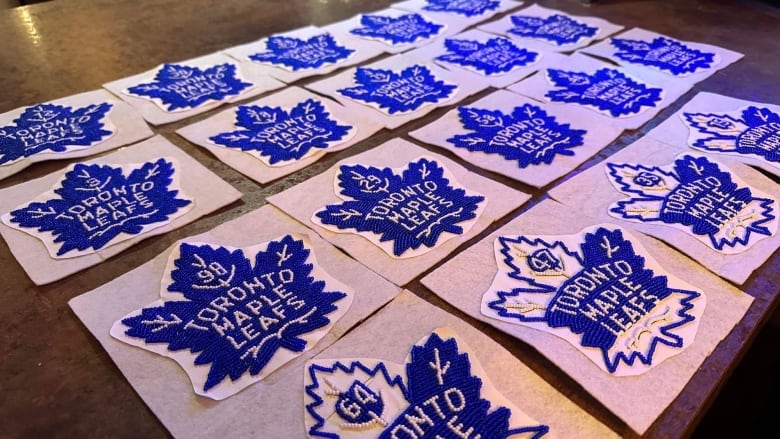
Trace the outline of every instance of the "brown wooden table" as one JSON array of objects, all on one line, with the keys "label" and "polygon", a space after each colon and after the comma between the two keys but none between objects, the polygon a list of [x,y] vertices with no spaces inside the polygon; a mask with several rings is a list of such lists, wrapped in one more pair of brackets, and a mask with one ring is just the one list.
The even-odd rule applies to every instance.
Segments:
[{"label": "brown wooden table", "polygon": [[[408,139],[406,133],[443,115],[446,109],[440,109],[395,131],[385,130],[355,147],[330,155],[308,168],[269,185],[260,186],[174,134],[174,130],[215,112],[159,128],[160,132],[244,193],[243,200],[171,233],[151,238],[94,267],[47,286],[35,287],[18,265],[4,242],[0,242],[0,412],[0,437],[165,437],[169,434],[126,381],[107,354],[67,306],[68,300],[107,282],[151,259],[179,239],[203,232],[265,204],[265,198],[321,172],[347,156],[362,152],[398,135]],[[262,1],[222,0],[56,0],[45,3],[0,11],[0,112],[97,88],[109,81],[144,71],[164,62],[176,62],[309,24],[322,25],[388,6],[393,0],[270,0]],[[577,0],[540,0],[539,4],[577,14],[598,16],[629,27],[638,26],[681,39],[711,43],[744,53],[746,58],[707,79],[640,130],[623,134],[616,142],[582,167],[592,166],[638,138],[701,90],[762,102],[780,103],[778,43],[780,11],[759,3],[729,0],[643,0],[603,0],[588,6]],[[741,287],[756,299],[745,317],[702,366],[684,390],[644,436],[650,438],[684,437],[690,434],[777,305],[780,280],[780,254],[776,254]],[[637,436],[576,383],[531,348],[481,322],[475,321],[442,301],[420,284],[418,279],[405,286],[427,300],[459,316],[486,332],[582,407],[627,438]],[[460,251],[544,198],[546,193],[468,165],[469,169],[534,195],[533,200],[457,250]],[[41,162],[0,183],[0,187],[8,187],[68,166],[69,161]],[[487,94],[489,90],[466,101],[471,102]]]}]

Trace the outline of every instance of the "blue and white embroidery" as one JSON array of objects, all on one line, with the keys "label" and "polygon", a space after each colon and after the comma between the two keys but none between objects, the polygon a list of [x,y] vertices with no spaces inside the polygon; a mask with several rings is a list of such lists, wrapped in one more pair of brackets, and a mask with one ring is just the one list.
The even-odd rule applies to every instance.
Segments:
[{"label": "blue and white embroidery", "polygon": [[619,163],[606,163],[609,179],[617,189],[631,197],[611,205],[609,212],[614,216],[635,222],[668,224],[687,231],[712,248],[727,253],[737,253],[747,249],[760,239],[773,235],[777,228],[776,199],[752,195],[755,190],[745,186],[727,170],[706,158],[684,155],[677,159],[672,166],[649,166]]},{"label": "blue and white embroidery", "polygon": [[413,65],[397,73],[391,70],[377,69],[358,67],[354,75],[356,86],[341,89],[337,91],[343,96],[375,106],[391,115],[398,113],[406,113],[414,111],[426,104],[436,104],[450,99],[456,92],[457,86],[438,79],[425,65]]},{"label": "blue and white embroidery", "polygon": [[749,106],[736,112],[718,113],[683,113],[682,117],[685,123],[689,127],[691,134],[689,143],[692,147],[706,151],[753,156],[758,156],[769,162],[780,164],[780,115],[767,108],[755,106]]},{"label": "blue and white embroidery", "polygon": [[565,15],[556,14],[546,17],[542,17],[513,15],[510,17],[513,27],[508,30],[509,33],[523,37],[543,40],[559,46],[570,44],[575,44],[586,38],[594,37],[598,33],[598,28],[586,24],[575,20]]},{"label": "blue and white embroidery", "polygon": [[[430,249],[437,245],[442,234],[461,235],[467,231],[472,219],[476,218],[484,207],[485,197],[478,195],[469,195],[465,189],[455,187],[444,174],[445,170],[435,161],[422,158],[410,163],[400,176],[391,169],[359,165],[342,165],[337,177],[341,190],[339,195],[347,201],[337,204],[332,204],[315,213],[315,219],[323,225],[335,225],[335,231],[369,232],[366,237],[396,257],[409,257],[405,253],[423,246]],[[385,248],[381,244],[391,240],[392,250]]]},{"label": "blue and white embroidery", "polygon": [[497,37],[490,39],[483,43],[476,40],[445,39],[445,46],[449,53],[436,57],[437,61],[458,65],[478,72],[487,76],[495,76],[508,73],[518,68],[531,65],[539,61],[542,54],[519,47],[506,38]]},{"label": "blue and white embroidery", "polygon": [[[630,240],[626,239],[620,229],[611,230],[604,227],[595,227],[584,235],[584,241],[558,240],[553,237],[502,236],[497,239],[495,249],[500,268],[493,285],[483,299],[483,313],[505,320],[549,331],[568,340],[606,371],[618,375],[636,375],[657,364],[656,352],[661,346],[675,353],[687,348],[693,340],[706,300],[699,292],[671,287],[669,277],[649,269],[646,258],[636,252]],[[578,335],[576,342],[569,334]]]},{"label": "blue and white embroidery", "polygon": [[222,101],[230,97],[238,95],[253,84],[241,80],[237,74],[236,64],[225,63],[203,69],[177,64],[165,64],[156,74],[153,82],[140,84],[128,88],[127,93],[149,99],[156,102],[160,102],[165,110],[169,112],[193,109],[211,101]]},{"label": "blue and white embroidery", "polygon": [[272,36],[267,39],[266,45],[267,51],[248,56],[252,61],[277,65],[295,71],[316,69],[325,65],[334,64],[349,58],[355,51],[340,45],[331,34],[325,33],[320,35],[313,36],[306,40],[297,38],[281,36]]},{"label": "blue and white embroidery", "polygon": [[609,68],[602,68],[592,74],[554,69],[547,69],[547,75],[548,81],[557,88],[551,89],[544,96],[554,102],[576,103],[591,108],[614,117],[621,117],[635,115],[655,107],[662,99],[663,89],[655,87],[651,87],[635,80],[615,69]]},{"label": "blue and white embroidery", "polygon": [[660,70],[668,72],[676,76],[682,76],[694,73],[698,71],[710,68],[714,65],[716,58],[716,53],[704,52],[690,47],[678,41],[664,37],[656,37],[650,42],[639,40],[611,38],[610,42],[617,50],[614,55],[618,58],[631,63],[654,67]]},{"label": "blue and white embroidery", "polygon": [[[164,355],[174,356],[177,351],[190,355],[191,364],[181,363],[185,369],[208,365],[208,375],[203,383],[192,382],[197,393],[220,400],[269,374],[266,368],[273,360],[273,369],[281,366],[279,355],[287,355],[286,361],[311,348],[325,333],[313,338],[312,333],[328,327],[334,314],[340,317],[349,305],[350,295],[342,291],[329,291],[325,280],[318,278],[313,256],[303,240],[287,235],[268,243],[265,248],[239,249],[203,244],[182,243],[172,257],[167,288],[169,300],[158,301],[123,318],[120,327],[122,339],[157,352],[160,344],[168,345]],[[228,385],[227,377],[233,382],[242,381],[244,385],[222,393],[208,393],[215,386]]]},{"label": "blue and white embroidery", "polygon": [[55,197],[41,201],[34,201],[11,212],[3,218],[4,222],[36,236],[52,234],[55,238],[52,243],[60,245],[55,254],[61,257],[72,251],[98,250],[108,245],[131,238],[143,232],[167,223],[184,212],[183,208],[191,208],[192,200],[177,197],[179,190],[171,188],[175,170],[173,163],[164,159],[148,162],[125,175],[122,168],[97,164],[76,164],[71,171],[67,172],[59,187],[51,195]]},{"label": "blue and white embroidery", "polygon": [[347,125],[343,125],[332,117],[321,102],[313,99],[308,99],[297,104],[288,112],[279,107],[250,105],[237,107],[235,125],[243,129],[218,134],[209,138],[214,143],[248,152],[255,152],[261,155],[270,165],[283,164],[306,157],[315,150],[320,150],[342,143],[350,138],[354,132],[354,127]]},{"label": "blue and white embroidery", "polygon": [[394,46],[412,44],[422,40],[428,40],[441,34],[446,26],[429,21],[419,14],[413,13],[394,17],[378,15],[361,15],[361,27],[350,30],[349,33],[361,37],[379,40]]},{"label": "blue and white embroidery", "polygon": [[486,13],[498,10],[500,3],[498,0],[426,0],[427,5],[422,8],[425,10],[435,12],[444,12],[457,14],[469,17],[473,17],[482,15]]},{"label": "blue and white embroidery", "polygon": [[508,160],[517,161],[520,168],[524,168],[530,165],[550,164],[557,155],[574,155],[573,148],[583,145],[586,130],[572,129],[569,124],[558,123],[554,117],[548,115],[540,106],[525,104],[515,108],[511,115],[504,114],[499,110],[491,110],[468,107],[458,107],[460,121],[464,129],[473,131],[468,134],[458,134],[446,140],[453,145],[473,151],[480,151],[490,154],[499,154]]},{"label": "blue and white embroidery", "polygon": [[[406,367],[392,363],[380,361],[367,365],[365,360],[344,360],[327,363],[314,362],[307,367],[305,379],[306,427],[310,438],[345,439],[359,432],[361,437],[385,439],[404,438],[477,438],[506,439],[520,435],[532,439],[540,438],[549,432],[549,426],[535,424],[519,426],[510,426],[510,417],[521,411],[515,407],[496,406],[488,394],[497,393],[483,378],[474,375],[476,360],[460,349],[452,331],[439,328],[424,341],[413,346]],[[524,415],[520,419],[531,419]]]},{"label": "blue and white embroidery", "polygon": [[106,117],[113,105],[107,102],[73,109],[73,107],[54,104],[41,104],[26,108],[24,112],[9,125],[0,127],[0,166],[10,164],[27,157],[48,152],[65,152],[75,149],[82,149],[101,143],[113,135],[114,131]]}]

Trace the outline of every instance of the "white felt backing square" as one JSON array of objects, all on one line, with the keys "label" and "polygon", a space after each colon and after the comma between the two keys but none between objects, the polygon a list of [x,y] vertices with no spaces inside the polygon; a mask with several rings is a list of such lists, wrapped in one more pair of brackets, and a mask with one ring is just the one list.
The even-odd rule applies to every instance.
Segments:
[{"label": "white felt backing square", "polygon": [[394,129],[419,118],[430,112],[437,107],[454,104],[467,97],[489,87],[487,81],[482,80],[467,72],[460,73],[445,70],[432,63],[427,63],[402,55],[396,55],[362,67],[369,69],[376,69],[389,70],[396,74],[401,74],[404,70],[418,66],[422,66],[428,69],[435,78],[448,84],[457,85],[457,89],[445,100],[435,103],[426,102],[413,111],[401,113],[390,114],[385,110],[343,95],[339,90],[358,85],[355,78],[356,68],[349,69],[325,79],[304,85],[310,90],[332,97],[341,103],[351,112],[357,112],[382,124],[387,128]]},{"label": "white felt backing square", "polygon": [[[543,7],[532,3],[529,7],[514,11],[498,20],[482,24],[478,28],[484,31],[496,34],[505,35],[513,39],[520,40],[531,44],[540,45],[550,50],[562,52],[570,52],[585,47],[594,41],[602,39],[621,30],[623,26],[615,24],[603,19],[589,16],[577,16],[553,9]],[[554,16],[561,16],[596,29],[593,35],[580,38],[576,41],[558,44],[548,39],[519,35],[510,31],[515,27],[512,21],[512,16],[529,17],[544,19]]]},{"label": "white felt backing square", "polygon": [[[74,110],[80,107],[107,102],[113,105],[105,117],[114,132],[112,136],[93,146],[62,152],[42,152],[9,164],[0,166],[0,180],[16,173],[36,162],[48,160],[68,159],[88,156],[97,154],[142,140],[154,134],[140,115],[129,105],[117,99],[105,90],[95,90],[50,101],[47,103],[73,107]],[[10,125],[29,107],[22,107],[0,114],[0,127]]]},{"label": "white felt backing square", "polygon": [[[465,2],[458,0],[445,1],[429,0],[406,0],[392,4],[391,7],[406,10],[427,14],[438,20],[463,22],[466,28],[474,25],[501,13],[520,7],[523,3],[522,1],[506,0],[499,0],[494,2],[483,1]],[[467,11],[481,7],[485,8],[484,12],[477,14]]]},{"label": "white felt backing square", "polygon": [[[690,146],[692,151],[713,155],[717,159],[727,158],[761,168],[776,175],[780,175],[780,162],[766,159],[773,149],[772,142],[777,142],[778,137],[776,133],[780,126],[768,112],[780,115],[780,105],[749,101],[707,92],[700,92],[684,105],[676,112],[646,134],[665,143],[681,147]],[[685,113],[698,114],[710,119],[709,133],[693,127],[686,122]],[[750,107],[755,107],[762,112],[750,120],[745,119],[745,111]],[[757,142],[747,141],[743,134],[747,132],[756,133]],[[733,150],[740,141],[749,152],[742,153]],[[698,142],[713,145],[707,148],[691,146]],[[719,119],[726,119],[726,125],[720,125]],[[724,151],[719,151],[719,144],[723,144]],[[764,155],[756,153],[766,151]],[[708,125],[703,122],[702,126]]]},{"label": "white felt backing square", "polygon": [[[168,232],[191,222],[240,198],[242,194],[162,136],[156,136],[143,142],[83,163],[103,163],[115,165],[128,163],[144,163],[158,157],[170,157],[175,159],[177,163],[175,170],[178,174],[182,192],[192,199],[194,206],[183,215],[160,227],[155,228],[130,239],[105,247],[96,252],[82,256],[64,259],[53,259],[41,240],[27,233],[11,228],[4,224],[0,224],[0,233],[8,244],[11,251],[24,270],[37,286],[50,283],[97,264],[106,259],[149,237]],[[58,185],[64,176],[63,170],[0,191],[0,213],[4,214]]]},{"label": "white felt backing square", "polygon": [[541,69],[554,64],[565,58],[562,54],[539,47],[528,47],[521,42],[508,40],[520,50],[524,49],[536,54],[536,59],[531,63],[517,67],[506,73],[486,75],[483,71],[446,61],[438,60],[436,58],[449,53],[445,45],[448,40],[457,40],[476,41],[483,43],[496,38],[506,38],[474,29],[471,29],[456,35],[442,39],[421,48],[409,51],[405,55],[412,58],[434,63],[448,70],[474,75],[481,80],[487,80],[491,87],[502,88],[510,85]]},{"label": "white felt backing square", "polygon": [[314,149],[312,154],[283,166],[270,166],[258,158],[238,149],[226,147],[215,143],[209,138],[220,133],[230,132],[238,129],[235,124],[237,107],[226,110],[204,120],[177,130],[177,134],[196,144],[205,148],[221,160],[240,172],[258,182],[264,184],[297,171],[319,160],[327,153],[345,149],[367,138],[382,129],[382,125],[358,112],[350,111],[340,104],[327,98],[316,95],[299,87],[291,86],[255,101],[243,105],[250,105],[280,107],[286,111],[307,99],[314,99],[324,105],[332,118],[353,127],[356,132],[344,142],[324,149]]},{"label": "white felt backing square", "polygon": [[[341,282],[355,289],[355,298],[349,310],[314,348],[288,363],[261,381],[253,384],[232,397],[222,401],[215,401],[195,395],[187,376],[175,362],[170,359],[121,342],[111,337],[109,331],[114,322],[132,310],[145,306],[159,298],[160,281],[169,253],[178,243],[146,264],[99,288],[72,299],[69,303],[78,316],[106,350],[136,391],[174,437],[211,437],[216,434],[238,437],[261,435],[265,437],[302,437],[303,363],[342,336],[357,324],[398,294],[400,290],[334,248],[272,206],[266,206],[215,228],[209,232],[189,238],[189,240],[212,242],[233,246],[244,246],[253,242],[264,242],[289,233],[308,234],[318,263]],[[290,415],[300,419],[297,423],[284,422]]]},{"label": "white felt backing square", "polygon": [[229,56],[219,53],[212,54],[192,59],[173,63],[205,69],[218,64],[230,63],[236,66],[237,76],[253,85],[239,94],[228,98],[223,101],[210,101],[191,109],[171,112],[163,110],[158,104],[149,99],[129,94],[125,92],[128,88],[139,84],[153,81],[156,74],[161,66],[140,74],[113,81],[102,86],[135,108],[143,117],[146,121],[153,125],[161,125],[184,119],[207,111],[229,102],[234,102],[255,96],[268,91],[284,87],[284,83],[272,78],[258,67],[247,62],[239,62]]},{"label": "white felt backing square", "polygon": [[[445,300],[474,318],[487,323],[529,344],[553,362],[639,434],[643,433],[676,397],[705,359],[743,316],[753,299],[700,267],[696,263],[654,239],[634,233],[653,258],[661,262],[670,273],[695,286],[707,296],[707,305],[693,344],[681,353],[663,362],[644,374],[631,377],[613,377],[597,366],[568,342],[549,333],[487,317],[480,312],[482,295],[490,286],[497,271],[494,249],[494,240],[501,235],[565,235],[577,233],[585,227],[598,224],[601,220],[548,199],[541,203],[450,260],[422,280],[423,284]],[[634,229],[631,224],[620,225],[627,229]]]},{"label": "white felt backing square", "polygon": [[[592,111],[603,118],[604,122],[626,129],[637,129],[654,117],[664,108],[674,102],[690,89],[692,85],[674,82],[661,73],[644,70],[633,73],[626,72],[610,64],[579,53],[575,53],[559,63],[537,73],[508,88],[509,90],[555,105],[570,105],[584,108]],[[631,114],[615,117],[602,111],[574,102],[553,102],[545,95],[549,92],[561,88],[554,86],[548,76],[548,69],[558,69],[568,72],[583,73],[591,75],[604,68],[614,69],[628,76],[631,80],[639,82],[647,87],[661,89],[660,95],[661,99],[651,107],[642,106],[639,111]]]},{"label": "white felt backing square", "polygon": [[[776,250],[780,244],[780,234],[776,233],[772,236],[754,243],[745,251],[735,254],[725,254],[717,251],[695,238],[689,230],[683,231],[661,222],[654,224],[647,223],[637,224],[610,216],[608,210],[612,203],[629,197],[616,189],[607,177],[606,162],[619,163],[642,164],[646,166],[660,166],[673,164],[674,160],[682,153],[696,153],[686,148],[661,142],[650,137],[646,136],[607,159],[549,191],[551,197],[567,206],[573,213],[586,215],[600,221],[626,226],[630,225],[634,228],[664,241],[684,254],[718,275],[737,284],[743,284],[753,271],[762,265]],[[759,172],[726,157],[711,157],[724,165],[751,187],[758,189],[768,194],[780,195],[780,187]]]},{"label": "white felt backing square", "polygon": [[[670,37],[654,32],[639,28],[633,28],[591,46],[583,48],[581,52],[607,59],[631,71],[646,69],[663,73],[680,82],[695,84],[709,77],[718,71],[741,59],[743,54],[716,46],[702,43],[674,40],[684,45],[688,48],[715,55],[708,68],[698,68],[692,73],[677,75],[665,69],[660,69],[655,66],[625,60],[616,54],[620,52],[613,42],[613,39],[626,39],[649,43],[658,38],[670,39]],[[671,55],[659,51],[656,55],[651,52],[647,54],[647,59],[671,57]]]},{"label": "white felt backing square", "polygon": [[[397,285],[403,285],[450,254],[456,247],[476,235],[492,223],[521,205],[531,196],[467,171],[459,165],[443,156],[439,156],[401,139],[394,139],[369,151],[347,158],[327,171],[302,183],[267,198],[270,202],[315,231],[327,240],[345,251],[357,260]],[[409,162],[423,156],[433,158],[456,178],[459,187],[485,196],[487,204],[473,226],[465,233],[438,244],[431,250],[421,255],[404,259],[393,258],[386,252],[360,235],[352,233],[336,233],[314,224],[311,218],[315,213],[329,204],[335,204],[343,201],[334,190],[334,180],[342,163],[380,167],[405,168]]]},{"label": "white felt backing square", "polygon": [[334,63],[327,63],[318,68],[294,71],[286,67],[253,60],[250,56],[268,51],[267,43],[269,38],[264,38],[253,42],[226,49],[222,52],[239,60],[252,63],[260,67],[263,72],[279,80],[288,84],[309,76],[324,75],[341,68],[361,63],[383,53],[382,48],[362,40],[342,34],[313,26],[308,27],[273,35],[273,37],[286,37],[304,40],[330,33],[337,45],[354,51],[349,57]]},{"label": "white felt backing square", "polygon": [[[419,13],[393,8],[386,9],[368,12],[354,16],[349,19],[329,25],[326,28],[335,32],[345,33],[372,43],[383,48],[384,52],[392,54],[397,54],[414,48],[421,47],[441,38],[459,33],[467,26],[466,22],[459,20],[454,20],[443,17],[434,18],[426,13]],[[410,43],[401,43],[393,44],[385,40],[351,33],[354,29],[359,29],[363,27],[362,21],[364,16],[374,16],[394,20],[412,14],[417,14],[426,22],[443,26],[436,35],[422,37]]]},{"label": "white felt backing square", "polygon": [[[619,136],[622,130],[602,123],[599,117],[586,110],[574,107],[543,104],[505,90],[500,90],[470,104],[451,110],[441,118],[408,134],[415,139],[450,150],[464,160],[477,166],[509,177],[536,187],[544,187],[573,170]],[[531,164],[524,168],[519,167],[518,160],[508,160],[502,154],[471,151],[464,147],[456,146],[454,142],[449,141],[453,136],[466,134],[474,132],[464,128],[458,108],[470,108],[486,110],[499,110],[505,115],[511,115],[514,109],[527,104],[540,107],[550,116],[555,117],[557,123],[568,123],[571,129],[586,130],[582,145],[567,150],[574,155],[556,154],[551,163]]]},{"label": "white felt backing square", "polygon": [[[470,350],[475,359],[481,365],[486,377],[498,391],[518,408],[537,421],[550,427],[549,433],[543,438],[583,438],[604,439],[618,437],[615,433],[572,402],[497,343],[464,321],[430,304],[409,291],[404,291],[387,306],[355,330],[315,357],[314,362],[346,358],[376,358],[389,362],[404,363],[412,346],[438,328],[448,328]],[[490,411],[495,409],[492,405]]]}]

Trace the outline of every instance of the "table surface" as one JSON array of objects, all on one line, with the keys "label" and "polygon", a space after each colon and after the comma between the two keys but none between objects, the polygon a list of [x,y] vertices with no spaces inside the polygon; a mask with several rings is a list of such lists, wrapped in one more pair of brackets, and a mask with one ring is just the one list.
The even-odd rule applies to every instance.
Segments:
[{"label": "table surface", "polygon": [[[0,437],[169,437],[169,433],[137,395],[110,358],[67,305],[68,300],[93,289],[150,260],[177,240],[197,234],[266,204],[265,198],[326,170],[336,162],[399,136],[409,140],[408,132],[442,116],[447,109],[440,109],[395,131],[386,130],[347,150],[331,154],[312,166],[271,184],[259,185],[217,160],[214,156],[174,134],[175,130],[221,110],[155,129],[244,193],[242,200],[175,231],[146,240],[99,265],[49,285],[37,287],[27,277],[4,242],[0,241],[0,295],[3,299],[0,314]],[[323,25],[388,6],[392,0],[268,0],[263,2],[235,0],[59,0],[0,11],[0,112],[98,88],[104,83],[148,70],[161,63],[180,61],[310,24]],[[760,102],[780,103],[780,89],[776,80],[780,67],[777,48],[779,10],[750,1],[716,0],[629,0],[597,1],[589,6],[575,0],[539,0],[539,4],[576,14],[598,16],[630,28],[638,26],[684,40],[705,42],[745,53],[745,58],[704,81],[638,131],[629,131],[579,169],[593,165],[634,141],[702,90]],[[705,362],[686,387],[643,438],[688,437],[777,305],[780,280],[780,251],[740,287],[756,299],[744,318]],[[426,300],[458,316],[487,333],[579,405],[626,438],[638,436],[548,360],[516,340],[448,305],[419,283],[419,277],[405,286]],[[468,165],[469,169],[534,195],[531,201],[456,250],[464,249],[545,198],[546,188],[539,190]],[[68,166],[71,161],[41,162],[0,183],[0,187],[9,187]],[[493,91],[488,90],[465,101],[469,103]]]}]

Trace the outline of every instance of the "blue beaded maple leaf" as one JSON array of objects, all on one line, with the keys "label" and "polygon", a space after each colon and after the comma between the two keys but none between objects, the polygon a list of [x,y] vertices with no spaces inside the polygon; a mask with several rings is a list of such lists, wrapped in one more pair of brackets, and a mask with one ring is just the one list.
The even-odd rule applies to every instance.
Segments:
[{"label": "blue beaded maple leaf", "polygon": [[165,64],[157,73],[153,82],[139,84],[128,88],[128,92],[135,95],[152,99],[159,99],[168,111],[196,108],[210,101],[222,101],[229,97],[238,95],[253,84],[241,80],[237,76],[237,68],[235,64],[225,63],[203,69],[177,64]]},{"label": "blue beaded maple leaf", "polygon": [[635,114],[643,111],[643,107],[655,107],[657,103],[661,101],[663,89],[655,87],[650,87],[634,80],[617,70],[610,68],[602,68],[592,74],[554,69],[548,69],[547,74],[549,79],[554,86],[558,87],[547,92],[544,96],[555,102],[576,103],[603,111],[614,117],[619,117]]},{"label": "blue beaded maple leaf", "polygon": [[328,33],[313,36],[306,40],[292,37],[274,36],[269,37],[266,43],[267,51],[248,56],[253,61],[285,66],[295,71],[315,69],[327,64],[333,64],[348,58],[355,51],[338,44],[332,35]]},{"label": "blue beaded maple leaf", "polygon": [[675,40],[664,37],[656,37],[650,42],[639,40],[611,38],[610,43],[618,49],[614,54],[617,58],[631,63],[655,67],[661,70],[665,70],[675,75],[682,75],[694,73],[698,70],[710,68],[713,64],[715,57],[715,53],[709,53],[695,49]]},{"label": "blue beaded maple leaf", "polygon": [[222,133],[213,136],[209,139],[217,144],[246,151],[257,151],[263,156],[268,156],[270,164],[301,159],[314,148],[324,149],[345,138],[354,127],[347,125],[341,125],[331,117],[322,103],[313,99],[308,99],[297,104],[288,112],[279,107],[250,105],[238,107],[236,111],[236,125],[245,129]]},{"label": "blue beaded maple leaf", "polygon": [[557,155],[575,155],[571,149],[583,145],[586,130],[572,129],[569,124],[558,123],[554,117],[547,114],[540,106],[525,104],[514,109],[511,115],[504,114],[499,110],[493,110],[464,107],[458,107],[460,120],[463,127],[474,132],[467,134],[458,134],[446,140],[454,145],[472,151],[480,151],[490,154],[498,154],[509,160],[516,160],[521,169],[531,165],[550,164]]},{"label": "blue beaded maple leaf", "polygon": [[354,75],[355,83],[359,85],[342,89],[338,89],[338,93],[355,100],[367,103],[374,103],[389,114],[404,113],[415,111],[426,103],[436,103],[449,99],[458,87],[436,78],[425,65],[413,65],[397,73],[391,70],[377,69],[358,67]]},{"label": "blue beaded maple leaf", "polygon": [[686,155],[674,161],[673,171],[669,172],[658,166],[651,167],[620,163],[607,163],[609,178],[619,191],[631,195],[628,199],[618,201],[610,208],[610,212],[622,218],[639,222],[660,222],[668,224],[679,224],[689,227],[693,234],[703,236],[714,249],[721,250],[725,247],[749,246],[753,234],[768,236],[773,234],[770,225],[775,219],[776,201],[770,198],[754,197],[749,187],[740,187],[729,172],[721,170],[718,164],[703,157]]},{"label": "blue beaded maple leaf", "polygon": [[349,33],[362,37],[380,40],[392,45],[410,44],[422,40],[429,39],[441,33],[445,26],[427,20],[419,14],[414,13],[403,15],[396,17],[366,14],[361,16],[361,27],[349,30]]},{"label": "blue beaded maple leaf", "polygon": [[[483,380],[471,374],[471,362],[467,353],[460,353],[455,338],[444,340],[434,332],[422,346],[416,344],[411,351],[411,360],[406,366],[409,406],[388,425],[379,436],[379,439],[395,438],[400,425],[405,428],[409,418],[419,416],[421,408],[427,405],[425,401],[458,401],[449,408],[457,408],[457,423],[468,427],[469,437],[504,439],[523,433],[534,439],[540,438],[550,430],[547,425],[526,426],[518,428],[510,429],[509,420],[512,414],[511,410],[502,406],[491,408],[491,402],[481,396]],[[441,417],[431,416],[432,423],[426,424],[424,438],[452,437],[451,423]]]},{"label": "blue beaded maple leaf", "polygon": [[515,35],[548,41],[559,46],[567,44],[573,44],[579,42],[581,39],[595,36],[599,28],[582,23],[564,15],[555,14],[547,17],[541,17],[514,15],[510,17],[511,21],[514,26],[508,32]]},{"label": "blue beaded maple leaf", "polygon": [[339,185],[342,189],[339,195],[352,199],[338,204],[327,205],[315,214],[323,224],[335,225],[340,229],[350,229],[360,232],[370,232],[381,235],[380,242],[393,241],[393,253],[398,257],[409,249],[416,249],[421,246],[434,247],[442,233],[463,234],[463,229],[459,223],[475,218],[479,204],[486,199],[482,196],[467,195],[464,189],[453,187],[444,175],[444,169],[435,161],[422,158],[414,162],[410,162],[400,177],[389,168],[366,167],[361,165],[342,165],[338,175]]},{"label": "blue beaded maple leaf", "polygon": [[499,0],[426,0],[427,5],[422,8],[425,10],[435,12],[449,12],[470,17],[478,16],[498,9],[500,5]]},{"label": "blue beaded maple leaf", "polygon": [[691,143],[693,147],[715,152],[723,152],[759,156],[770,162],[780,162],[780,115],[765,107],[749,106],[741,111],[736,117],[725,113],[683,113],[684,121],[689,127],[709,136],[700,138]]},{"label": "blue beaded maple leaf", "polygon": [[65,152],[75,146],[90,146],[100,142],[113,135],[112,131],[106,129],[102,121],[113,105],[106,102],[73,109],[73,107],[53,104],[41,104],[29,107],[17,118],[13,120],[13,125],[0,127],[0,165],[8,164],[23,158],[44,152]]},{"label": "blue beaded maple leaf", "polygon": [[518,47],[506,38],[497,37],[490,39],[483,43],[476,40],[468,40],[446,39],[444,44],[449,53],[437,57],[436,60],[446,62],[465,67],[469,67],[485,75],[495,75],[507,73],[517,68],[526,66],[535,63],[539,58],[539,53]]},{"label": "blue beaded maple leaf", "polygon": [[328,325],[330,321],[327,315],[338,309],[334,303],[345,297],[347,293],[336,291],[325,291],[325,281],[315,279],[311,274],[314,267],[308,260],[310,252],[301,241],[288,235],[278,240],[271,241],[265,251],[259,251],[255,256],[254,267],[241,249],[232,250],[222,247],[215,248],[209,245],[182,244],[171,275],[173,281],[168,287],[168,291],[182,293],[186,300],[170,300],[159,306],[143,308],[140,314],[123,319],[122,323],[127,326],[126,335],[143,339],[148,343],[166,343],[170,352],[186,349],[198,356],[193,360],[195,365],[211,365],[203,390],[207,391],[229,377],[235,382],[248,371],[251,376],[259,374],[280,348],[301,353],[308,344],[301,336]]},{"label": "blue beaded maple leaf", "polygon": [[[659,344],[681,348],[687,343],[675,330],[696,318],[690,312],[694,307],[693,300],[700,296],[700,292],[670,288],[666,275],[657,275],[650,269],[645,267],[645,258],[635,252],[632,244],[619,229],[611,230],[601,227],[590,233],[586,233],[579,252],[561,241],[548,242],[540,238],[514,237],[499,237],[500,250],[509,269],[508,276],[517,281],[517,288],[497,293],[498,300],[492,301],[487,305],[501,316],[516,319],[521,322],[543,322],[553,328],[568,328],[572,333],[581,335],[580,346],[600,349],[606,370],[614,373],[622,361],[631,366],[636,360],[652,366],[654,352]],[[619,336],[625,338],[631,327],[629,319],[644,329],[644,333],[634,332],[634,343],[616,344]],[[649,335],[653,341],[638,343],[641,335]],[[655,317],[660,312],[664,318]]]},{"label": "blue beaded maple leaf", "polygon": [[33,228],[40,232],[50,232],[55,236],[54,243],[62,243],[56,254],[61,255],[73,250],[100,249],[122,234],[137,235],[153,224],[168,221],[170,216],[183,207],[192,204],[190,200],[177,198],[178,190],[168,190],[173,181],[174,168],[172,163],[162,158],[154,162],[148,162],[133,171],[126,177],[120,167],[95,164],[90,165],[76,164],[72,170],[66,173],[60,187],[53,192],[60,197],[41,202],[33,202],[10,213],[10,221],[24,228]]}]

